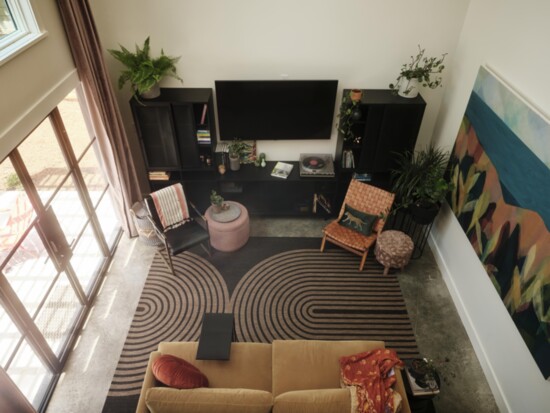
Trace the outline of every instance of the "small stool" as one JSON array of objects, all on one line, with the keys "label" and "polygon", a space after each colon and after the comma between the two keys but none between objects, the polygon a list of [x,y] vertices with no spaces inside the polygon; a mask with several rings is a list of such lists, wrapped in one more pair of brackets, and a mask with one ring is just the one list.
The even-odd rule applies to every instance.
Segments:
[{"label": "small stool", "polygon": [[208,208],[205,214],[207,220],[211,246],[219,251],[226,252],[232,252],[238,250],[246,244],[249,238],[249,217],[247,209],[241,204],[233,201],[227,201],[231,208],[236,207],[240,208],[240,213],[238,217],[230,221],[224,222],[220,222],[216,217],[211,207]]},{"label": "small stool", "polygon": [[388,230],[383,232],[378,236],[375,247],[375,256],[378,262],[384,266],[384,275],[387,275],[390,267],[404,269],[405,265],[407,265],[414,249],[414,244],[409,236],[400,231],[392,230]]}]

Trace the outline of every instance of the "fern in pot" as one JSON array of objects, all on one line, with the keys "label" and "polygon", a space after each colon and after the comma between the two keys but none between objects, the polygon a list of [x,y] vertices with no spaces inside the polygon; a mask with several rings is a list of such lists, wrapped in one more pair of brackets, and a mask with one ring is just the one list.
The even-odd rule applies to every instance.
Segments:
[{"label": "fern in pot", "polygon": [[153,58],[150,55],[150,39],[148,36],[142,47],[135,45],[135,53],[120,45],[120,50],[109,49],[108,52],[125,66],[118,79],[118,86],[121,90],[128,81],[130,83],[133,93],[136,98],[142,97],[148,99],[158,97],[160,94],[159,82],[163,77],[168,76],[178,79],[179,81],[183,81],[177,74],[175,63],[176,64],[180,57],[172,57],[164,54],[162,49],[160,56]]}]

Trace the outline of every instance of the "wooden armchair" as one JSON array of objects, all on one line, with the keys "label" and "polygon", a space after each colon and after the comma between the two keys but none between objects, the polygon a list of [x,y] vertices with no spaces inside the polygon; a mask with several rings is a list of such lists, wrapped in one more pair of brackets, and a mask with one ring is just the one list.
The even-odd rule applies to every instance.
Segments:
[{"label": "wooden armchair", "polygon": [[162,241],[167,252],[168,259],[167,263],[172,273],[175,275],[172,258],[180,253],[185,251],[194,246],[200,244],[206,251],[211,256],[211,251],[207,221],[204,217],[191,202],[187,201],[191,208],[189,208],[189,218],[185,224],[166,229],[163,226],[154,202],[150,195],[145,198],[145,203],[149,214],[149,218],[152,223],[158,237]]},{"label": "wooden armchair", "polygon": [[[362,271],[370,248],[375,242],[382,230],[393,203],[395,195],[379,188],[355,180],[351,180],[350,184],[347,192],[338,218],[327,225],[323,230],[323,237],[320,250],[324,251],[326,241],[330,242],[362,257],[358,271]],[[339,223],[346,211],[346,205],[358,211],[379,217],[375,222],[371,233],[366,235],[344,226]]]}]

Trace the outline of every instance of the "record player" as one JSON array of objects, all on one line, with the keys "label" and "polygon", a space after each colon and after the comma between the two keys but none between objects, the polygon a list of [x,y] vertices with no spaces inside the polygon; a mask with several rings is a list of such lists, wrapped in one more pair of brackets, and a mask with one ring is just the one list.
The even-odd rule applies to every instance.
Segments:
[{"label": "record player", "polygon": [[335,176],[333,159],[331,154],[300,154],[299,167],[301,177],[333,177]]}]

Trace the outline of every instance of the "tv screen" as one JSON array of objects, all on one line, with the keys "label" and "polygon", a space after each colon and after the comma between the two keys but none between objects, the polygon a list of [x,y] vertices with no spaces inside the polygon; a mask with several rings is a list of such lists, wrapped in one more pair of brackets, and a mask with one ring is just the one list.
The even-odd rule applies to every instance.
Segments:
[{"label": "tv screen", "polygon": [[330,139],[332,130],[334,126],[333,119],[338,80],[272,80],[265,81],[249,80],[245,81],[235,80],[219,80],[215,82],[220,140],[232,140],[236,138],[247,140],[279,140]]}]

